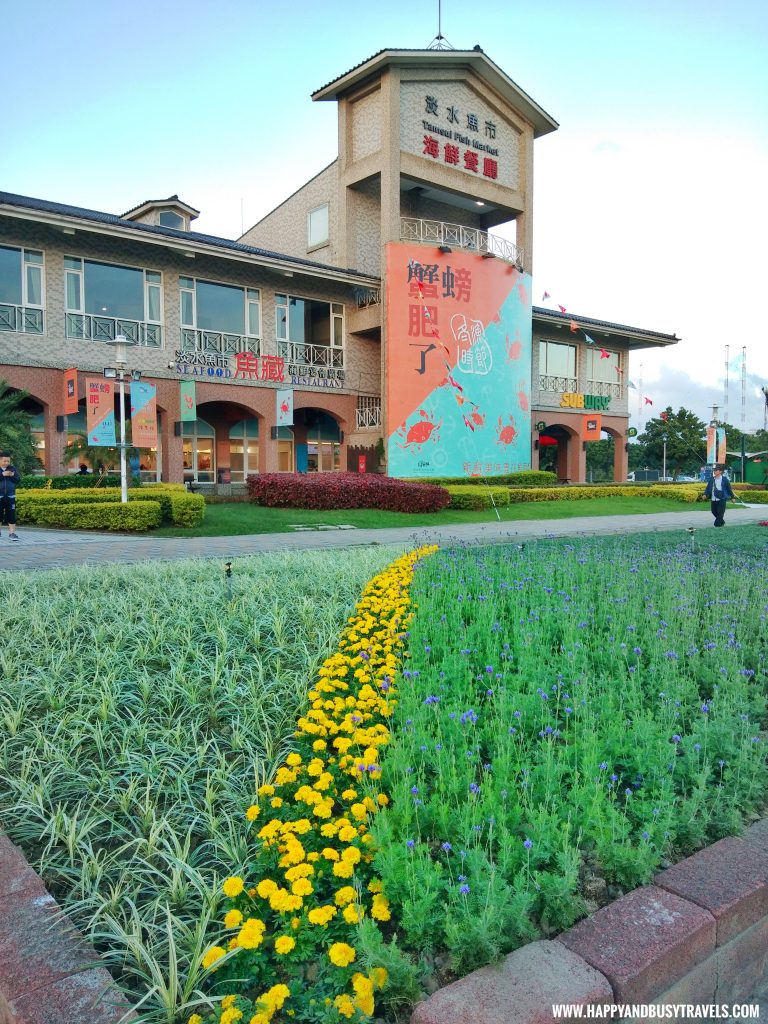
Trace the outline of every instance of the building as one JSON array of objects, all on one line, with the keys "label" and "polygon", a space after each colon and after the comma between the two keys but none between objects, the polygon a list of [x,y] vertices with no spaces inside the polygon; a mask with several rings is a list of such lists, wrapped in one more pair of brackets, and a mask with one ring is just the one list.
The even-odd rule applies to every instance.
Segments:
[{"label": "building", "polygon": [[[313,99],[338,103],[339,157],[235,242],[193,232],[197,210],[175,196],[144,202],[120,216],[0,192],[0,373],[12,387],[28,390],[41,457],[48,473],[64,472],[62,454],[68,439],[86,430],[86,390],[115,360],[107,342],[127,337],[129,365],[156,388],[157,444],[138,452],[143,478],[228,485],[254,472],[364,470],[421,477],[502,473],[538,465],[540,441],[556,447],[560,479],[585,480],[585,446],[604,431],[615,439],[615,477],[626,477],[627,361],[631,349],[677,343],[677,337],[533,307],[531,292],[534,139],[557,128],[557,123],[477,47],[472,50],[384,50],[317,91]],[[64,417],[65,371],[75,367],[78,410]]]}]

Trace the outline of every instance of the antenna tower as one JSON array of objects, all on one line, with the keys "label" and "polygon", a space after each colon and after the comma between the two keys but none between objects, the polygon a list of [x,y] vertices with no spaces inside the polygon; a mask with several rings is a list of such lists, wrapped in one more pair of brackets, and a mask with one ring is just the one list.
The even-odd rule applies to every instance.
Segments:
[{"label": "antenna tower", "polygon": [[453,50],[454,48],[442,34],[441,27],[441,6],[442,0],[438,0],[438,31],[436,36],[429,44],[427,49],[444,50]]},{"label": "antenna tower", "polygon": [[724,420],[728,423],[728,414],[729,372],[730,368],[729,363],[729,345],[725,344],[725,360],[724,393],[724,400],[723,404],[724,412]]}]

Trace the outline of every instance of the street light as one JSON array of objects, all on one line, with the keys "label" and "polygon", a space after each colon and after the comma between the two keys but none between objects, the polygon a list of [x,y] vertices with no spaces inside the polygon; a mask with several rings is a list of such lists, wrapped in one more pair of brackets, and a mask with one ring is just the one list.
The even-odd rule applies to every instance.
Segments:
[{"label": "street light", "polygon": [[[127,487],[126,440],[125,405],[125,380],[127,369],[126,346],[136,344],[136,342],[121,334],[107,342],[116,345],[115,368],[104,368],[104,377],[112,378],[117,377],[119,381],[119,408],[120,440],[119,444],[120,456],[121,497],[121,503],[125,504],[128,500]],[[134,370],[130,372],[131,379],[136,380],[140,379],[139,371]]]},{"label": "street light", "polygon": [[665,432],[662,436],[663,446],[663,468],[662,479],[665,480],[667,475],[666,470],[666,453],[667,439],[667,435]]}]

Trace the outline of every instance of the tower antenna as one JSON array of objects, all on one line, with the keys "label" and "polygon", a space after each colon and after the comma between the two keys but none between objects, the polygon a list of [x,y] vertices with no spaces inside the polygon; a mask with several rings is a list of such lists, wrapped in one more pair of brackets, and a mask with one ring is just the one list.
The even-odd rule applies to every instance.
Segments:
[{"label": "tower antenna", "polygon": [[426,49],[447,50],[453,50],[454,48],[442,34],[441,27],[441,6],[442,0],[438,0],[438,31],[437,35],[430,43]]}]

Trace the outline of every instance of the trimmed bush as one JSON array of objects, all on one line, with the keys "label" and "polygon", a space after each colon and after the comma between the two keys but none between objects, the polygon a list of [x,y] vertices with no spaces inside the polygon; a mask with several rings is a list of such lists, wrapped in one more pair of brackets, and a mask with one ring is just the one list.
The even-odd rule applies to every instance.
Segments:
[{"label": "trimmed bush", "polygon": [[444,488],[431,484],[417,484],[375,474],[333,473],[323,474],[281,474],[249,475],[247,482],[250,500],[256,504],[272,507],[323,509],[376,508],[410,513],[439,511],[450,505],[450,495]]},{"label": "trimmed bush", "polygon": [[[555,473],[548,471],[534,471],[530,470],[503,475],[487,475],[480,477],[437,477],[429,479],[429,483],[447,487],[451,486],[472,485],[481,480],[487,481],[491,486],[524,486],[533,487],[550,486],[557,483],[557,477]],[[420,478],[409,478],[408,482],[421,483],[428,482]]]},{"label": "trimmed bush", "polygon": [[58,476],[51,478],[51,489],[56,490],[89,489],[100,488],[98,489],[120,487],[120,474],[108,473],[103,476],[96,474],[83,475],[79,474],[73,474]]},{"label": "trimmed bush", "polygon": [[190,493],[181,485],[153,485],[149,487],[143,487],[137,490],[129,489],[129,501],[151,501],[159,503],[162,509],[163,519],[181,527],[190,527],[198,525],[203,520],[205,512],[205,500],[202,495]]},{"label": "trimmed bush", "polygon": [[[77,505],[100,506],[104,504],[120,503],[120,488],[111,488],[59,490],[27,489],[17,491],[17,516],[19,524],[53,525],[53,519],[57,514],[55,510]],[[203,496],[187,492],[183,485],[170,484],[144,487],[128,490],[129,504],[150,503],[161,508],[161,518],[181,527],[197,526],[203,519],[205,512],[205,501]],[[104,527],[111,529],[131,529],[131,527]],[[147,525],[138,529],[148,529]]]},{"label": "trimmed bush", "polygon": [[510,490],[505,487],[488,487],[481,485],[466,485],[464,486],[447,486],[446,489],[451,497],[450,507],[454,509],[476,510],[492,508],[494,504],[500,507],[510,505]]},{"label": "trimmed bush", "polygon": [[94,529],[138,532],[158,527],[163,519],[160,503],[152,501],[136,501],[123,504],[119,501],[110,502],[96,502],[67,503],[56,505],[41,505],[36,511],[37,517],[35,521],[40,525],[53,526],[80,529]]},{"label": "trimmed bush", "polygon": [[51,477],[31,475],[22,475],[18,489],[50,489],[51,485]]}]

